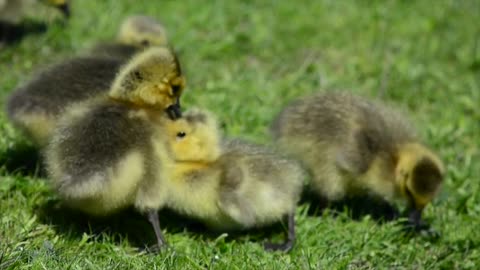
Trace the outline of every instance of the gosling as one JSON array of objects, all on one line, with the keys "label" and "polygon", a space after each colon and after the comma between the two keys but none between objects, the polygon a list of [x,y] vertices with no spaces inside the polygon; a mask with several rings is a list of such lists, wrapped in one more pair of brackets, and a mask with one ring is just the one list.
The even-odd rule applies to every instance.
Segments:
[{"label": "gosling", "polygon": [[0,22],[3,22],[11,24],[18,24],[22,18],[24,14],[26,8],[30,6],[35,2],[39,2],[58,9],[67,17],[70,15],[70,10],[68,0],[39,0],[35,1],[27,0],[0,0]]},{"label": "gosling", "polygon": [[[165,132],[162,126],[163,118],[176,118],[180,116],[176,105],[183,88],[183,78],[174,55],[168,48],[150,48],[137,56],[119,72],[107,96],[100,96],[73,105],[67,108],[53,132],[51,140],[45,150],[45,161],[52,184],[67,205],[93,215],[107,215],[133,204],[139,192],[147,194],[152,192],[158,174],[157,170],[162,171],[162,163],[155,154],[157,146],[163,149],[161,143],[153,144],[154,140],[161,142]],[[149,184],[141,188],[141,180]],[[157,213],[149,213],[150,216]]]},{"label": "gosling", "polygon": [[[284,220],[287,224],[288,228],[286,239],[283,243],[265,243],[265,250],[275,250],[288,251],[293,247],[295,239],[295,228],[294,213],[304,181],[304,172],[298,163],[286,158],[267,148],[238,140],[227,139],[221,140],[216,119],[211,113],[194,110],[185,114],[183,118],[166,125],[167,147],[172,153],[174,162],[170,170],[170,176],[160,179],[161,183],[158,189],[152,188],[151,199],[144,200],[149,208],[160,209],[164,207],[170,208],[180,213],[200,220],[213,229],[219,231],[239,230],[268,225]],[[142,204],[136,207],[146,207]]]},{"label": "gosling", "polygon": [[293,102],[284,109],[273,122],[271,129],[273,136],[279,147],[301,161],[312,175],[311,187],[318,195],[330,201],[336,201],[351,195],[359,195],[374,194],[390,203],[397,201],[407,202],[410,225],[419,230],[426,227],[421,218],[422,209],[433,199],[440,189],[444,173],[444,167],[439,157],[420,141],[410,122],[401,114],[383,104],[350,94],[341,93],[319,93]]},{"label": "gosling", "polygon": [[[22,130],[39,146],[44,146],[49,139],[55,125],[64,112],[65,108],[74,103],[83,101],[98,95],[106,94],[120,68],[128,62],[134,53],[142,51],[144,47],[162,45],[166,42],[165,32],[160,24],[147,17],[139,16],[133,16],[125,20],[119,31],[119,42],[108,46],[111,55],[102,54],[100,47],[89,56],[82,56],[73,58],[52,66],[34,76],[30,81],[16,89],[7,100],[6,108],[8,117],[15,126]],[[175,55],[176,68],[181,68]],[[148,45],[142,44],[148,40]],[[101,48],[106,49],[103,45]]]},{"label": "gosling", "polygon": [[151,17],[142,15],[132,15],[123,21],[118,32],[116,42],[102,42],[96,45],[88,51],[88,54],[97,57],[107,56],[108,57],[113,57],[119,59],[129,59],[134,54],[146,48],[153,46],[166,46],[169,44],[166,30],[162,23]]}]

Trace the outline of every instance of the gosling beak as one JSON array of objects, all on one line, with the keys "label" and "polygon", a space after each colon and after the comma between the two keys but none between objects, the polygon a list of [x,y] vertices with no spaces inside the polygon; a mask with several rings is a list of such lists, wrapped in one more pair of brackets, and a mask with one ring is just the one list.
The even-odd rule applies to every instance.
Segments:
[{"label": "gosling beak", "polygon": [[176,104],[180,109],[180,98],[178,97],[177,96]]},{"label": "gosling beak", "polygon": [[182,114],[178,102],[176,104],[170,105],[167,109],[167,113],[170,118],[170,119],[175,120],[179,118],[181,118]]},{"label": "gosling beak", "polygon": [[421,218],[422,214],[422,210],[416,209],[411,209],[408,214],[408,219],[410,224],[411,224],[415,227],[420,227],[422,223]]},{"label": "gosling beak", "polygon": [[57,7],[62,13],[66,18],[69,18],[71,14],[70,12],[70,8],[68,4],[69,3],[64,3],[62,4],[57,6]]}]

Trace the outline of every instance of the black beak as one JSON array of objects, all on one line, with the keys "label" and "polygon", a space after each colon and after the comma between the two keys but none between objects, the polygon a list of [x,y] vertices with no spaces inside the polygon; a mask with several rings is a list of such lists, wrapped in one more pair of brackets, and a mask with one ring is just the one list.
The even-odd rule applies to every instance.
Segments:
[{"label": "black beak", "polygon": [[408,219],[407,228],[416,232],[426,231],[430,230],[430,226],[422,220],[422,210],[412,208],[408,211]]},{"label": "black beak", "polygon": [[417,209],[411,209],[409,212],[408,217],[409,223],[415,227],[420,227],[422,223],[421,217],[422,213],[422,211]]},{"label": "black beak", "polygon": [[409,232],[419,233],[424,236],[427,236],[431,238],[436,238],[440,237],[440,233],[435,230],[427,223],[422,220],[422,210],[414,209],[416,208],[411,208],[408,213],[408,223],[407,223],[405,228],[404,229]]},{"label": "black beak", "polygon": [[63,15],[67,18],[69,18],[71,14],[70,12],[70,8],[68,4],[66,3],[63,4],[56,7],[63,13]]},{"label": "black beak", "polygon": [[176,104],[178,107],[178,108],[182,107],[180,105],[180,99],[181,98],[177,97]]},{"label": "black beak", "polygon": [[179,104],[178,103],[176,104],[170,105],[167,109],[167,113],[170,118],[170,119],[175,120],[179,118],[181,118],[182,115]]}]

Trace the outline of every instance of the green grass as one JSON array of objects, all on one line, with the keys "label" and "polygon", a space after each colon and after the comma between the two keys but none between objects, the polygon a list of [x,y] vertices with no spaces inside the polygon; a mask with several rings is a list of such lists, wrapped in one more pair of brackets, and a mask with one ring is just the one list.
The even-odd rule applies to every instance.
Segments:
[{"label": "green grass", "polygon": [[480,149],[480,5],[477,0],[399,1],[342,1],[324,0],[295,5],[292,1],[204,1],[104,1],[82,0],[73,2],[73,16],[67,25],[53,24],[45,34],[30,36],[8,48],[0,48],[0,99],[2,103],[15,86],[27,80],[32,72],[42,66],[79,52],[97,41],[113,37],[119,22],[128,14],[143,13],[159,17],[169,30],[171,40],[179,52],[188,78],[188,88],[184,97],[186,108],[194,105],[212,109],[225,124],[227,136],[237,136],[261,143],[269,143],[267,127],[276,113],[290,100],[316,91],[343,89],[393,102],[409,111],[426,142],[439,152],[446,164],[447,175],[442,193],[426,210],[425,217],[441,235],[438,239],[404,236],[395,222],[377,224],[368,215],[354,221],[345,213],[335,216],[327,213],[320,217],[307,214],[310,204],[302,204],[297,211],[298,243],[290,254],[264,252],[259,242],[268,237],[281,238],[281,231],[263,230],[238,234],[218,234],[205,232],[168,213],[162,214],[166,236],[173,248],[157,255],[138,252],[136,248],[146,241],[153,245],[153,234],[144,218],[130,212],[104,220],[95,220],[57,207],[58,199],[50,189],[46,180],[33,170],[20,170],[21,164],[32,164],[36,155],[30,151],[26,139],[8,123],[4,113],[0,114],[0,159],[4,164],[0,170],[0,269],[288,269],[480,269],[480,263]]}]

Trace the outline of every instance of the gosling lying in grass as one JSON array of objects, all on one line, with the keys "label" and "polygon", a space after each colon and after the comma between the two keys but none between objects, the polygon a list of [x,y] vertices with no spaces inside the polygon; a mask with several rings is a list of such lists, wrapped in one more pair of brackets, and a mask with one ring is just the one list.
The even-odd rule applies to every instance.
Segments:
[{"label": "gosling lying in grass", "polygon": [[[83,101],[100,94],[106,94],[119,69],[130,60],[130,58],[135,52],[142,51],[145,46],[165,45],[166,39],[165,32],[162,26],[149,17],[135,16],[126,19],[119,31],[119,41],[108,46],[111,55],[99,52],[103,49],[98,48],[94,55],[77,57],[65,61],[49,67],[36,75],[29,81],[15,90],[8,99],[6,107],[8,117],[14,125],[23,130],[40,146],[45,145],[48,140],[55,125],[64,112],[65,108],[74,103]],[[106,50],[105,44],[100,47]],[[144,45],[146,40],[149,45]]]},{"label": "gosling lying in grass", "polygon": [[350,195],[366,195],[371,193],[389,202],[399,200],[407,203],[409,211],[409,221],[417,230],[425,227],[421,219],[422,210],[433,199],[440,189],[444,173],[444,167],[439,157],[420,141],[410,123],[398,112],[380,103],[346,93],[319,93],[293,102],[284,109],[273,122],[272,129],[273,136],[282,149],[302,161],[312,174],[311,187],[318,195],[331,201],[339,200]]}]

